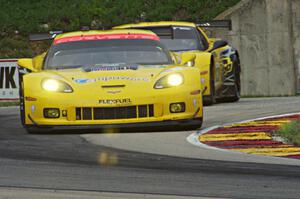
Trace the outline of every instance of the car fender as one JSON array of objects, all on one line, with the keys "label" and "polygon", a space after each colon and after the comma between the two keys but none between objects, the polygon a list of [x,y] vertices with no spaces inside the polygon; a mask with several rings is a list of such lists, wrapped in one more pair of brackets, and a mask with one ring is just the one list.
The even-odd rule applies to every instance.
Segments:
[{"label": "car fender", "polygon": [[46,52],[43,53],[33,58],[33,63],[34,67],[38,70],[41,70],[43,65],[45,56],[46,56]]},{"label": "car fender", "polygon": [[195,64],[194,66],[198,68],[199,68],[200,71],[201,85],[203,93],[203,95],[209,95],[210,86],[209,81],[210,83],[210,72],[211,68],[212,54],[207,52],[201,52],[196,54]]}]

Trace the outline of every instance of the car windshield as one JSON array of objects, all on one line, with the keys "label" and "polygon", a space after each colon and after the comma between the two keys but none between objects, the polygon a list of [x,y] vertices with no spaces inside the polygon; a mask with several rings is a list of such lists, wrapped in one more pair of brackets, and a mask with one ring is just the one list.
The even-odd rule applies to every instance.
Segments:
[{"label": "car windshield", "polygon": [[160,42],[147,39],[122,39],[104,40],[81,41],[60,43],[53,45],[50,49],[45,62],[44,69],[64,69],[88,66],[87,67],[105,64],[107,66],[115,66],[115,64],[140,64],[147,65],[170,64],[172,63],[171,57],[165,47]]},{"label": "car windshield", "polygon": [[168,50],[175,51],[180,51],[197,50],[198,48],[198,43],[196,35],[193,28],[191,27],[177,27],[171,26],[173,27],[155,27],[147,28],[155,33],[160,37],[161,41],[168,49]]}]

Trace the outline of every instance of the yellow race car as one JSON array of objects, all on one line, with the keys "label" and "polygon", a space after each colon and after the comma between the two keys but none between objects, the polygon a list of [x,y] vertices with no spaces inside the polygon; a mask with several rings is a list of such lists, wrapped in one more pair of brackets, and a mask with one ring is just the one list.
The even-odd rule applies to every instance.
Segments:
[{"label": "yellow race car", "polygon": [[238,51],[229,45],[226,41],[213,38],[209,38],[201,28],[202,27],[230,27],[231,23],[230,21],[223,20],[221,21],[216,21],[206,22],[199,24],[184,22],[167,21],[159,22],[146,22],[134,24],[128,24],[114,27],[114,29],[127,29],[129,28],[151,30],[160,37],[161,41],[169,50],[178,54],[185,52],[195,53],[196,57],[194,66],[199,68],[201,72],[201,78],[203,94],[204,104],[211,105],[217,101],[223,101],[232,102],[240,100],[240,73],[241,71]]},{"label": "yellow race car", "polygon": [[111,30],[107,31],[80,31],[48,36],[54,37],[53,44],[47,52],[32,59],[19,59],[21,112],[22,123],[28,132],[33,132],[61,130],[120,128],[151,127],[167,127],[173,129],[191,129],[200,128],[202,124],[203,111],[200,78],[200,72],[198,68],[187,66],[195,59],[195,55],[189,53],[181,55],[181,62],[160,43],[160,38],[151,31],[141,30]]}]

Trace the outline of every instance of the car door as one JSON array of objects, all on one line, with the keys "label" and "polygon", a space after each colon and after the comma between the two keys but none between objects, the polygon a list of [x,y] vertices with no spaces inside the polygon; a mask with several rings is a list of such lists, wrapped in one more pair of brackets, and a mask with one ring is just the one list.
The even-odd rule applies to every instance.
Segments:
[{"label": "car door", "polygon": [[209,52],[213,53],[212,54],[214,58],[214,78],[215,86],[216,90],[217,90],[222,87],[223,79],[223,67],[221,63],[220,53],[220,49],[217,49],[211,52],[211,51],[209,50],[212,48],[214,41],[214,40],[208,38],[207,36],[202,29],[198,27],[197,29],[198,37],[199,41],[203,47],[204,51]]}]

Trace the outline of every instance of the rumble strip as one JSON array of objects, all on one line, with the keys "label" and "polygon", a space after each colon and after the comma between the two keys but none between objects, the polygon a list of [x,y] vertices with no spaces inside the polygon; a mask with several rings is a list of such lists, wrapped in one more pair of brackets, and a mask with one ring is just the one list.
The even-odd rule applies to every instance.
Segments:
[{"label": "rumble strip", "polygon": [[293,158],[300,159],[300,148],[287,143],[280,139],[275,139],[273,136],[273,132],[280,128],[280,126],[286,123],[300,118],[300,113],[291,114],[279,115],[270,117],[260,118],[227,125],[213,127],[199,131],[189,136],[187,140],[191,143],[202,147],[214,149],[231,152],[239,152],[260,155],[274,156],[278,157]]}]

